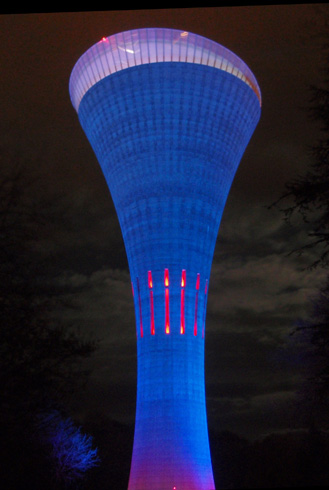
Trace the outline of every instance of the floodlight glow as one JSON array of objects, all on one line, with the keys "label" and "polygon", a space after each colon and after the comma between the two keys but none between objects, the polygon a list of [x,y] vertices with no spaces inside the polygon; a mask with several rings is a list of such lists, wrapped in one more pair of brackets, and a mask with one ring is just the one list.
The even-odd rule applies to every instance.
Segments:
[{"label": "floodlight glow", "polygon": [[206,308],[212,259],[221,218],[230,187],[242,156],[260,117],[261,95],[255,76],[242,60],[221,45],[190,32],[171,29],[136,29],[104,38],[88,50],[76,63],[70,78],[70,96],[80,121],[101,166],[115,205],[125,244],[130,272],[136,320],[137,346],[137,399],[134,443],[128,490],[211,490],[215,488],[209,447],[204,384],[204,351]]}]

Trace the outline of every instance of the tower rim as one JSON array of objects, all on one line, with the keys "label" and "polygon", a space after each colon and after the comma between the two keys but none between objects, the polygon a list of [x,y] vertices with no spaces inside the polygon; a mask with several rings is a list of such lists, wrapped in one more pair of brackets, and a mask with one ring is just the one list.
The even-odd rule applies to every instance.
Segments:
[{"label": "tower rim", "polygon": [[103,38],[89,48],[78,60],[72,70],[69,82],[69,91],[72,104],[77,112],[82,99],[91,87],[104,78],[117,72],[137,65],[164,62],[181,62],[206,65],[232,74],[247,84],[255,93],[261,106],[261,93],[256,79],[248,66],[234,53],[220,44],[205,37],[194,33],[177,29],[165,28],[141,28],[121,32]]}]

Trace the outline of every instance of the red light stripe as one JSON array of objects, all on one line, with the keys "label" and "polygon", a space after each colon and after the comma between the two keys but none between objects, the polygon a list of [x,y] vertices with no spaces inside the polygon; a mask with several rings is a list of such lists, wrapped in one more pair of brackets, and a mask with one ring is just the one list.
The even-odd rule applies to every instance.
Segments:
[{"label": "red light stripe", "polygon": [[169,270],[167,269],[165,269],[164,274],[164,283],[166,287],[169,287]]},{"label": "red light stripe", "polygon": [[185,287],[186,283],[186,270],[182,270],[181,286],[181,287]]},{"label": "red light stripe", "polygon": [[150,321],[151,335],[154,335],[155,333],[154,314],[154,307],[153,292],[152,287],[153,289],[153,284],[152,275],[151,271],[148,271],[148,284],[150,291],[150,303],[151,319]]},{"label": "red light stripe", "polygon": [[205,328],[205,324],[206,306],[207,300],[208,284],[208,280],[206,280],[205,290],[204,307],[203,316],[202,333],[202,338],[204,338]]},{"label": "red light stripe", "polygon": [[180,332],[181,334],[185,334],[185,288],[184,290],[186,283],[186,270],[182,270],[181,285],[181,313]]},{"label": "red light stripe", "polygon": [[185,296],[185,291],[183,287],[181,290],[181,321],[180,332],[181,334],[185,334]]},{"label": "red light stripe", "polygon": [[200,286],[200,275],[198,272],[197,276],[196,285],[196,290],[199,290]]},{"label": "red light stripe", "polygon": [[168,334],[170,333],[170,328],[169,309],[169,288],[168,290],[169,284],[169,270],[165,268],[164,272],[164,276],[165,294],[165,333]]},{"label": "red light stripe", "polygon": [[165,333],[168,334],[170,333],[169,313],[169,290],[167,287],[165,290]]},{"label": "red light stripe", "polygon": [[154,335],[155,333],[154,315],[154,305],[153,296],[153,292],[154,291],[150,290],[150,299],[151,317],[151,335]]},{"label": "red light stripe", "polygon": [[148,284],[149,288],[153,288],[153,284],[152,275],[151,271],[148,271]]}]

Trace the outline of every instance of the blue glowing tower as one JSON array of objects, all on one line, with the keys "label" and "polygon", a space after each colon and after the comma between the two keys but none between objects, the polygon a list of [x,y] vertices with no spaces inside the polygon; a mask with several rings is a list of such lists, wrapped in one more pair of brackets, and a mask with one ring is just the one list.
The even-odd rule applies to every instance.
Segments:
[{"label": "blue glowing tower", "polygon": [[116,208],[125,244],[131,277],[136,319],[138,365],[136,422],[129,490],[213,490],[214,484],[208,438],[204,381],[204,352],[206,305],[212,259],[222,213],[229,190],[240,160],[260,117],[261,96],[256,80],[244,62],[221,45],[194,34],[171,29],[136,29],[104,38],[83,54],[73,69],[70,80],[70,95],[82,126],[100,163]]}]

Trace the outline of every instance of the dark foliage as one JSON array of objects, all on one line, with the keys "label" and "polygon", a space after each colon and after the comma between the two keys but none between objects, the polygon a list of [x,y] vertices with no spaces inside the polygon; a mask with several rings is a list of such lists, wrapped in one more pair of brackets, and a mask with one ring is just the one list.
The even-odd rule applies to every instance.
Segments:
[{"label": "dark foliage", "polygon": [[64,484],[68,487],[75,484],[83,479],[88,471],[98,465],[100,461],[97,448],[93,448],[93,438],[89,435],[83,433],[80,427],[76,427],[70,417],[64,418],[56,409],[39,416],[39,421],[38,428],[43,437],[44,448],[48,449],[52,463],[52,468],[57,481]]},{"label": "dark foliage", "polygon": [[[329,40],[328,31],[329,19],[327,11],[321,11],[319,17],[318,35],[323,57],[323,77],[322,84],[318,86],[310,85],[310,99],[307,111],[311,121],[319,126],[321,137],[307,150],[310,157],[310,165],[304,174],[297,177],[286,183],[285,190],[280,198],[273,205],[279,206],[285,218],[289,223],[293,223],[293,218],[298,216],[302,217],[303,228],[307,236],[306,243],[292,251],[300,254],[310,249],[315,252],[317,256],[310,266],[315,267],[319,266],[327,268],[329,264]],[[300,222],[296,225],[300,228]]]},{"label": "dark foliage", "polygon": [[[328,8],[319,8],[318,24],[316,28],[316,34],[323,61],[322,81],[317,85],[310,86],[310,99],[308,109],[308,114],[312,123],[318,127],[319,133],[319,138],[309,149],[310,163],[306,172],[287,183],[285,192],[275,204],[280,206],[285,219],[291,224],[305,231],[305,242],[294,251],[300,254],[308,251],[309,268],[321,267],[328,270],[329,264],[329,38],[328,31],[329,21]],[[329,279],[326,284],[320,289],[312,303],[309,317],[298,321],[293,331],[295,341],[301,348],[302,367],[304,382],[299,392],[301,413],[305,423],[312,427],[317,426],[321,427],[325,421],[321,414],[328,403],[329,397],[329,352],[328,348],[329,334]],[[298,217],[302,218],[297,223],[293,220]]]},{"label": "dark foliage", "polygon": [[296,343],[300,343],[300,360],[303,377],[303,381],[298,393],[299,416],[304,424],[311,427],[324,427],[328,428],[329,423],[328,410],[329,378],[329,279],[326,284],[320,289],[311,302],[311,309],[307,318],[298,320],[292,334],[296,339]]},{"label": "dark foliage", "polygon": [[[36,426],[37,415],[54,407],[61,407],[68,403],[69,397],[84,377],[80,362],[94,351],[95,343],[81,338],[74,329],[51,320],[52,299],[47,286],[46,275],[49,270],[50,257],[40,257],[34,246],[42,232],[45,221],[43,207],[31,189],[32,183],[27,181],[27,171],[16,167],[0,182],[0,380],[0,429],[1,435],[0,458],[1,462],[0,479],[6,489],[20,490],[44,488],[52,488],[53,483],[51,479],[53,463],[46,453]],[[1,154],[1,163],[5,155]]]}]

